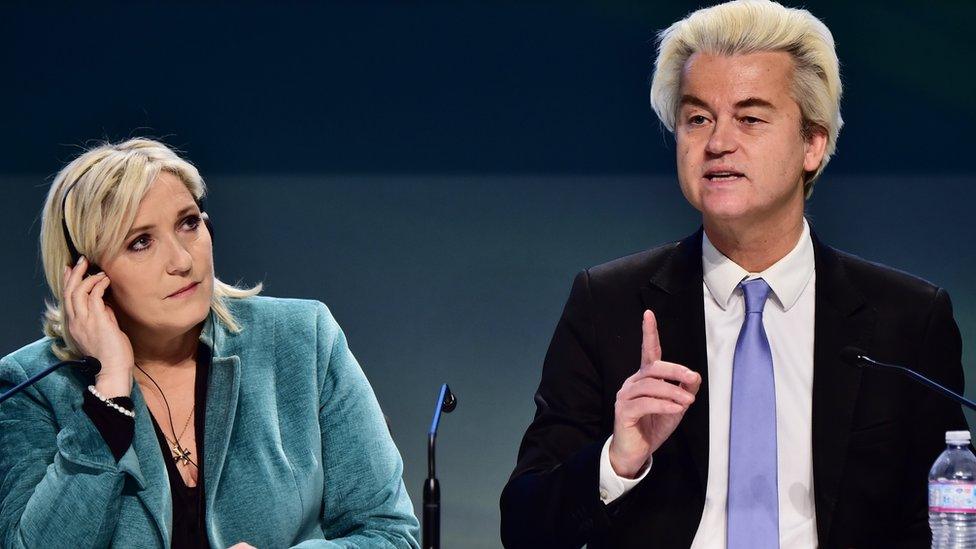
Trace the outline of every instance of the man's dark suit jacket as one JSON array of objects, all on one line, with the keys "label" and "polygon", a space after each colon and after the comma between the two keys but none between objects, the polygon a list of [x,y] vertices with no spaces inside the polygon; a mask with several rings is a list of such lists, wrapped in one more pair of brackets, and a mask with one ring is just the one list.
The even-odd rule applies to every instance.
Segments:
[{"label": "man's dark suit jacket", "polygon": [[[516,468],[501,497],[501,535],[505,547],[686,548],[691,545],[703,512],[708,466],[708,392],[702,266],[702,230],[682,241],[626,257],[579,273],[547,353],[536,400],[537,412],[523,439]],[[840,360],[841,349],[853,344],[879,360],[906,365],[960,393],[963,389],[960,336],[946,292],[922,279],[828,248],[813,237],[816,275],[812,440],[815,510],[820,547],[930,547],[927,519],[927,471],[944,447],[944,431],[968,428],[959,406],[897,375],[850,366]],[[665,361],[680,363],[700,373],[703,381],[696,399],[675,431],[655,453],[651,472],[627,494],[607,506],[599,498],[599,459],[603,444],[612,432],[616,391],[640,367],[641,319],[644,309],[655,312]],[[789,459],[789,449],[781,449],[780,459]]]}]

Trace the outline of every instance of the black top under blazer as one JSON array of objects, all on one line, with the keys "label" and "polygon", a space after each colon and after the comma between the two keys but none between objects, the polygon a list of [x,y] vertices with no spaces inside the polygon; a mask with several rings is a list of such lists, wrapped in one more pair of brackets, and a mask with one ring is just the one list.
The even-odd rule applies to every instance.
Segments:
[{"label": "black top under blazer", "polygon": [[[514,471],[501,496],[501,536],[505,547],[686,548],[691,545],[703,512],[708,466],[708,389],[703,292],[702,230],[686,239],[585,270],[577,276],[550,345],[536,396],[537,412],[524,437]],[[812,444],[816,524],[820,547],[930,547],[927,519],[927,471],[944,447],[944,432],[968,428],[960,406],[900,376],[850,366],[840,360],[840,350],[853,344],[879,360],[906,365],[960,393],[964,389],[960,336],[946,291],[926,281],[827,247],[813,235],[816,274]],[[683,364],[703,376],[698,396],[673,434],[655,453],[651,472],[627,494],[605,506],[599,498],[599,460],[603,444],[612,432],[615,396],[625,379],[639,369],[642,313],[650,308],[657,317],[664,360]]]}]

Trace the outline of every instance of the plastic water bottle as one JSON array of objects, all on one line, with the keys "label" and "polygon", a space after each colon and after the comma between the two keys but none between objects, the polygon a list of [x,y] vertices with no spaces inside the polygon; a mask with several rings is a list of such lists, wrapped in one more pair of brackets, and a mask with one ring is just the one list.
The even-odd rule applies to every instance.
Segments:
[{"label": "plastic water bottle", "polygon": [[945,438],[947,447],[934,463],[929,474],[929,522],[933,537],[932,549],[976,548],[976,456],[968,449],[971,436],[969,431],[948,431]]}]

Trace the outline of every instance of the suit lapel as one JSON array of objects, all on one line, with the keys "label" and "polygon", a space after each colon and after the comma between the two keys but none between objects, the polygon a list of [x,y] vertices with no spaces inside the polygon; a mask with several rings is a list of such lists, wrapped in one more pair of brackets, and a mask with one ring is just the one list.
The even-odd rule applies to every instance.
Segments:
[{"label": "suit lapel", "polygon": [[201,342],[212,350],[210,373],[207,391],[204,434],[204,489],[207,513],[211,513],[224,464],[226,459],[237,410],[240,387],[240,358],[235,352],[234,338],[230,337],[222,325],[214,321],[211,313],[211,319],[201,335]]},{"label": "suit lapel", "polygon": [[853,345],[864,348],[869,346],[869,340],[875,321],[875,312],[865,305],[865,300],[848,279],[837,252],[821,243],[813,234],[816,271],[814,366],[812,404],[812,444],[815,500],[818,537],[822,545],[829,542],[830,525],[839,495],[851,426],[861,378],[861,369],[842,363],[839,352],[846,346]]},{"label": "suit lapel", "polygon": [[131,449],[134,456],[128,453],[120,461],[120,468],[123,462],[133,458],[130,471],[139,487],[137,495],[156,525],[164,547],[168,545],[171,535],[172,515],[173,511],[172,504],[171,488],[161,448],[153,427],[151,416],[138,384],[133,384],[132,398],[136,412],[135,423],[135,431]]},{"label": "suit lapel", "polygon": [[696,233],[678,243],[662,265],[652,276],[649,285],[641,290],[644,304],[654,312],[657,319],[663,360],[681,364],[699,373],[702,377],[702,383],[693,405],[689,408],[675,432],[687,445],[699,475],[701,491],[704,495],[707,480],[709,427],[707,368],[702,277],[702,232],[700,228]]}]

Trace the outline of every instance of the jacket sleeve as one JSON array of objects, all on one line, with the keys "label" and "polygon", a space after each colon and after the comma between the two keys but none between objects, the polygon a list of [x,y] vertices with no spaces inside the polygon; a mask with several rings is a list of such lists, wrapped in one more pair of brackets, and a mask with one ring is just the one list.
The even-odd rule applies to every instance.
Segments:
[{"label": "jacket sleeve", "polygon": [[[902,486],[906,487],[903,502],[903,520],[904,530],[900,537],[902,546],[929,547],[931,536],[928,523],[928,507],[926,481],[930,467],[945,448],[945,432],[951,430],[969,430],[960,405],[925,387],[913,384],[910,392],[911,406],[909,439],[910,449],[906,473]],[[928,313],[928,319],[918,354],[916,370],[961,395],[965,389],[963,369],[961,361],[962,345],[959,329],[953,317],[952,307],[948,294],[939,288]]]},{"label": "jacket sleeve", "polygon": [[602,400],[602,377],[599,370],[595,322],[588,273],[584,271],[577,275],[545,358],[541,382],[535,396],[536,413],[523,438],[516,467],[501,496],[501,537],[505,547],[579,547],[588,542],[595,532],[607,527],[610,519],[607,508],[599,498],[599,458],[608,434],[601,425],[605,412]]},{"label": "jacket sleeve", "polygon": [[403,467],[400,455],[392,439],[377,400],[361,368],[349,349],[345,336],[326,307],[320,303],[317,313],[320,393],[319,414],[322,437],[322,460],[325,486],[322,510],[322,524],[327,540],[308,540],[296,546],[303,548],[346,548],[365,547],[388,548],[419,548],[418,536],[419,525],[402,479]]},{"label": "jacket sleeve", "polygon": [[[121,494],[126,474],[134,464],[135,456],[131,449],[118,463],[98,430],[81,407],[81,395],[77,394],[78,406],[65,417],[55,419],[45,396],[34,385],[0,405],[0,545],[13,548],[73,546],[84,547],[108,546],[113,535],[121,503]],[[6,391],[27,378],[24,367],[9,356],[0,361],[0,391]]]}]

